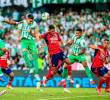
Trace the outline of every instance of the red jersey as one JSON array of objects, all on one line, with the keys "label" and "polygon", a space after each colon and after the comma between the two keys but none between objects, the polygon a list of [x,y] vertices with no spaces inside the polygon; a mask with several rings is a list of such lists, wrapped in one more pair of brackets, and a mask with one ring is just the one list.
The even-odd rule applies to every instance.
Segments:
[{"label": "red jersey", "polygon": [[104,50],[104,54],[102,53],[101,52],[101,51],[97,49],[96,51],[95,49],[95,54],[93,59],[92,62],[92,68],[94,68],[103,67],[104,65],[104,59],[109,56],[108,50],[103,48],[103,46],[99,45],[98,48],[100,48]]},{"label": "red jersey", "polygon": [[7,60],[9,57],[9,52],[7,51],[4,55],[0,57],[0,67],[4,69],[7,68]]},{"label": "red jersey", "polygon": [[48,47],[48,51],[50,55],[58,53],[62,51],[61,47],[60,49],[59,41],[61,41],[61,39],[57,32],[53,32],[52,35],[48,33],[50,32],[47,32],[43,34],[42,33],[41,38],[43,38],[44,39]]}]

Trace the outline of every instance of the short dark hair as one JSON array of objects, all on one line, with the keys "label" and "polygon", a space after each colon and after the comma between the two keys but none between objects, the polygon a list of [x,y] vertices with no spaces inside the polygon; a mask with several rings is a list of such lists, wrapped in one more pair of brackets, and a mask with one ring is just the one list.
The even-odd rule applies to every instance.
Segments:
[{"label": "short dark hair", "polygon": [[49,25],[49,29],[55,29],[54,25]]},{"label": "short dark hair", "polygon": [[26,18],[34,19],[34,16],[30,13],[26,15]]},{"label": "short dark hair", "polygon": [[76,31],[82,32],[82,29],[81,28],[77,28]]}]

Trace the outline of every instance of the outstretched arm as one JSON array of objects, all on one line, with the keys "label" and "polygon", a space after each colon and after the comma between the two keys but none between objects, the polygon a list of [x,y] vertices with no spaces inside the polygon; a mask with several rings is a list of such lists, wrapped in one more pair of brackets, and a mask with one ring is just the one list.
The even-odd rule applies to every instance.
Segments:
[{"label": "outstretched arm", "polygon": [[5,19],[7,20],[2,21],[9,24],[16,25],[20,23],[13,20]]}]

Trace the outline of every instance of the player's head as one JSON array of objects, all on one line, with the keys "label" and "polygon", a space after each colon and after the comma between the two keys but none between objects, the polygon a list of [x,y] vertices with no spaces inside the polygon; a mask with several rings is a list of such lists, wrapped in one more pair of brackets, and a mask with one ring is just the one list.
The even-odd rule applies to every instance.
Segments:
[{"label": "player's head", "polygon": [[26,15],[26,20],[28,24],[31,24],[34,18],[32,14],[31,15],[30,13]]},{"label": "player's head", "polygon": [[79,38],[81,37],[82,33],[82,29],[81,28],[77,28],[76,33],[76,37]]},{"label": "player's head", "polygon": [[102,42],[104,48],[108,48],[109,44],[109,40],[108,39],[104,39]]},{"label": "player's head", "polygon": [[49,25],[48,29],[50,33],[51,32],[54,32],[55,30],[55,29],[54,25]]}]

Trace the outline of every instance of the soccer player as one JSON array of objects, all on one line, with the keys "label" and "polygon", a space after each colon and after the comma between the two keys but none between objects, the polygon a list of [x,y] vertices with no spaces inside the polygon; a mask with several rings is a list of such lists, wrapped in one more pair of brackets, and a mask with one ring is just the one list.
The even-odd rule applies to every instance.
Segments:
[{"label": "soccer player", "polygon": [[18,26],[18,41],[20,41],[20,43],[22,54],[24,58],[26,65],[30,70],[31,72],[35,74],[35,77],[37,81],[37,89],[40,85],[40,79],[38,73],[38,59],[37,52],[35,44],[35,40],[33,39],[37,38],[38,30],[39,30],[38,27],[37,23],[33,20],[34,18],[32,14],[27,14],[26,16]]},{"label": "soccer player", "polygon": [[7,63],[9,56],[9,52],[7,51],[4,55],[0,57],[0,67],[3,73],[7,74],[10,78],[8,83],[6,87],[12,89],[13,89],[11,83],[12,85],[12,82],[14,78],[14,74],[10,68],[8,66],[8,61]]},{"label": "soccer player", "polygon": [[[3,27],[3,22],[2,21],[6,20],[4,19],[1,20],[0,18],[0,57],[4,55],[4,53],[8,51],[5,46],[5,42],[3,40],[3,36],[5,33],[5,29]],[[3,74],[0,68],[0,78],[2,81],[6,81],[7,80],[5,76]]]},{"label": "soccer player", "polygon": [[109,84],[110,80],[110,72],[104,65],[104,64],[108,64],[109,63],[108,56],[109,56],[108,49],[109,41],[107,40],[103,40],[102,43],[102,45],[90,45],[89,47],[95,50],[94,58],[92,60],[91,71],[98,77],[100,77],[100,79],[98,83],[98,85],[96,89],[96,90],[99,96],[100,94],[101,96],[101,87],[103,83],[106,83],[105,92],[110,92]]},{"label": "soccer player", "polygon": [[[60,45],[63,46],[63,42],[61,41],[60,37],[56,31],[55,33],[55,27],[53,25],[49,25],[48,32],[45,33],[40,35],[39,37],[45,40],[46,43],[48,47],[48,49],[50,60],[51,63],[47,74],[45,78],[42,82],[45,87],[47,81],[54,76],[57,72],[60,72],[61,75],[61,70],[59,71],[59,70],[61,66],[62,61],[63,62],[69,64],[69,62],[67,58],[64,54],[63,50],[61,49]],[[66,92],[70,92],[66,87],[66,83],[67,82],[63,83],[65,93]]]},{"label": "soccer player", "polygon": [[[73,62],[78,62],[82,64],[85,69],[86,74],[89,78],[90,80],[90,84],[94,84],[93,78],[90,71],[89,67],[87,65],[85,52],[86,52],[85,40],[83,34],[83,32],[81,28],[77,28],[75,35],[73,35],[72,39],[68,41],[65,45],[65,46],[70,45],[72,45],[71,52],[72,53],[68,55],[68,58],[71,64],[75,63]],[[65,68],[70,68],[71,70],[71,66],[66,64],[64,66],[64,70],[62,74],[62,76],[65,76],[65,73],[67,73],[67,69]]]}]

